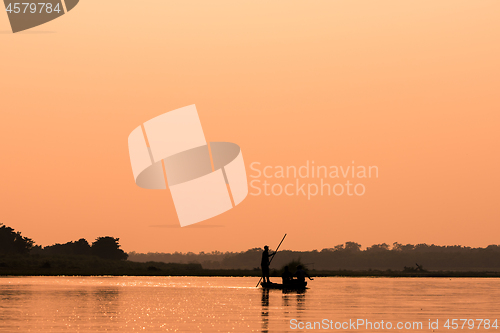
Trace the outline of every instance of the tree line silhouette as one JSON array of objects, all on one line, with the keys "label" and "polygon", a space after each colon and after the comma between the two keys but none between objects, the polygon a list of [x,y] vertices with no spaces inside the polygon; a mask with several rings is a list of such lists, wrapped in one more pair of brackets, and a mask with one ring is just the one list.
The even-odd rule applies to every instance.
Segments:
[{"label": "tree line silhouette", "polygon": [[33,247],[35,242],[29,238],[23,237],[20,232],[17,232],[13,229],[4,225],[0,222],[0,254],[28,254]]},{"label": "tree line silhouette", "polygon": [[[441,271],[500,271],[500,245],[490,245],[484,248],[475,248],[457,245],[449,246],[443,246],[423,244],[403,244],[396,242],[391,245],[385,243],[372,245],[363,250],[361,244],[350,241],[330,248],[325,248],[321,250],[303,251],[281,250],[273,261],[271,268],[278,269],[290,262],[299,260],[306,265],[309,269],[329,271],[352,270]],[[127,254],[120,248],[119,239],[108,236],[104,237],[98,237],[91,245],[83,238],[75,241],[43,247],[35,244],[33,240],[23,236],[17,231],[0,223],[0,256],[13,255],[68,256],[96,257],[114,260],[126,260],[145,263],[153,261],[167,263],[192,264],[200,264],[205,269],[227,269],[260,270],[259,266],[263,249],[255,248],[240,252],[226,252],[214,251],[209,253],[201,252],[197,254],[191,252],[185,253],[141,253],[131,252]]]},{"label": "tree line silhouette", "polygon": [[[457,245],[449,246],[443,246],[423,244],[402,244],[395,242],[391,246],[385,243],[372,245],[361,251],[361,244],[350,241],[330,248],[325,248],[321,250],[301,251],[281,250],[276,256],[270,268],[278,269],[294,260],[299,260],[306,265],[309,269],[331,271],[348,270],[395,270],[418,271],[429,270],[438,271],[442,270],[457,271],[500,271],[500,245],[490,245],[485,248],[475,248]],[[150,253],[144,254],[133,252],[129,252],[129,260],[141,262],[151,261],[185,263],[200,263],[204,269],[257,269],[263,249],[259,248],[254,248],[241,252],[224,252],[214,251],[209,253],[201,252],[197,254],[191,252],[185,253]]]},{"label": "tree line silhouette", "polygon": [[90,245],[86,239],[81,239],[77,241],[68,242],[63,244],[57,244],[43,247],[35,244],[32,239],[22,236],[20,232],[15,230],[0,223],[0,255],[23,255],[32,254],[44,256],[67,256],[71,255],[82,256],[96,256],[103,259],[118,260],[126,260],[128,256],[120,247],[119,242],[119,238],[114,238],[109,236],[99,237]]}]

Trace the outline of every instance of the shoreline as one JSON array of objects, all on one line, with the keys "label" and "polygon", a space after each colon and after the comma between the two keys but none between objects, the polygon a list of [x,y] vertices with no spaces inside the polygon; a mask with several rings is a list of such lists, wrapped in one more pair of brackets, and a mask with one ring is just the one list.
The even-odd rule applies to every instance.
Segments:
[{"label": "shoreline", "polygon": [[[31,269],[13,269],[11,270],[0,270],[0,277],[8,277],[16,276],[20,277],[41,276],[166,276],[207,277],[253,277],[257,278],[262,277],[260,273],[253,270],[211,270],[207,269],[195,270],[180,270],[176,271],[168,270],[126,270],[120,271],[114,270],[110,271],[104,270],[63,270],[59,269],[55,270]],[[445,271],[413,272],[391,271],[318,271],[311,270],[309,273],[312,277],[368,277],[375,278],[379,277],[398,278],[500,278],[500,272],[475,272]],[[270,278],[280,278],[279,274],[272,274]]]},{"label": "shoreline", "polygon": [[[200,263],[169,263],[153,261],[143,262],[138,262],[126,260],[112,260],[91,256],[0,256],[0,276],[178,276],[223,277],[261,277],[261,269],[204,269]],[[313,277],[393,277],[397,278],[408,277],[441,277],[445,278],[458,277],[471,277],[500,278],[500,271],[484,269],[480,271],[466,270],[457,271],[447,270],[434,270],[430,271],[413,269],[400,270],[380,269],[356,270],[319,270],[311,269],[307,271]],[[271,278],[281,278],[280,270],[271,269]]]}]

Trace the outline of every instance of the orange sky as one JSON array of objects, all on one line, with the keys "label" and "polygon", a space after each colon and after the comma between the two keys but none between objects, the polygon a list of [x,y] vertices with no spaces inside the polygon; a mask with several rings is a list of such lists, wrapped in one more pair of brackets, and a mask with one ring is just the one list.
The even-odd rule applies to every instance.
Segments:
[{"label": "orange sky", "polygon": [[[84,0],[68,15],[26,32],[11,35],[7,15],[0,13],[0,99],[1,203],[0,220],[43,245],[108,235],[119,237],[124,250],[141,252],[238,251],[267,244],[274,248],[285,232],[289,234],[282,248],[301,250],[320,249],[353,240],[365,246],[384,242],[454,244],[481,246],[500,243],[499,177],[500,117],[500,4],[497,0],[471,1],[451,0],[387,1],[153,1]],[[252,161],[268,165],[302,165],[313,159],[317,165],[377,165],[380,178],[366,181],[366,195],[359,197],[249,196],[239,206],[219,216],[190,227],[180,228],[169,191],[144,190],[134,184],[126,140],[132,129],[161,113],[195,103],[208,141],[230,141],[240,145],[249,175]]]}]

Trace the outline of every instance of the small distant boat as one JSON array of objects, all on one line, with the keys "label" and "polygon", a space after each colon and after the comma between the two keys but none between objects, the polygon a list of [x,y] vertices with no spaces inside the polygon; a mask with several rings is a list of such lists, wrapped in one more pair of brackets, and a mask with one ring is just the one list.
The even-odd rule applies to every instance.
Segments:
[{"label": "small distant boat", "polygon": [[295,282],[284,284],[275,283],[269,282],[271,283],[265,282],[261,282],[261,284],[262,288],[267,289],[271,289],[292,290],[301,290],[306,289],[307,283],[308,282]]}]

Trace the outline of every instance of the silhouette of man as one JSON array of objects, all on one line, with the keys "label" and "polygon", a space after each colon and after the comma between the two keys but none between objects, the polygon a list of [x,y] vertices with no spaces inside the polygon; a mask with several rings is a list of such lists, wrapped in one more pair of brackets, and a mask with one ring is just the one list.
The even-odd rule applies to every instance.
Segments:
[{"label": "silhouette of man", "polygon": [[288,284],[292,282],[292,279],[293,277],[290,271],[289,270],[288,266],[285,266],[284,269],[284,271],[282,275],[282,283],[284,284]]},{"label": "silhouette of man", "polygon": [[300,265],[298,267],[297,265],[297,270],[294,275],[295,276],[297,277],[297,281],[302,283],[305,282],[305,278],[307,277],[311,280],[313,280],[313,277],[312,279],[304,269],[303,271],[303,267],[304,266]]},{"label": "silhouette of man", "polygon": [[269,247],[266,245],[262,254],[261,266],[262,270],[262,274],[263,282],[266,283],[264,282],[270,283],[269,274],[269,265],[270,263],[268,259],[276,254],[276,252],[272,253],[273,252],[269,251]]}]

